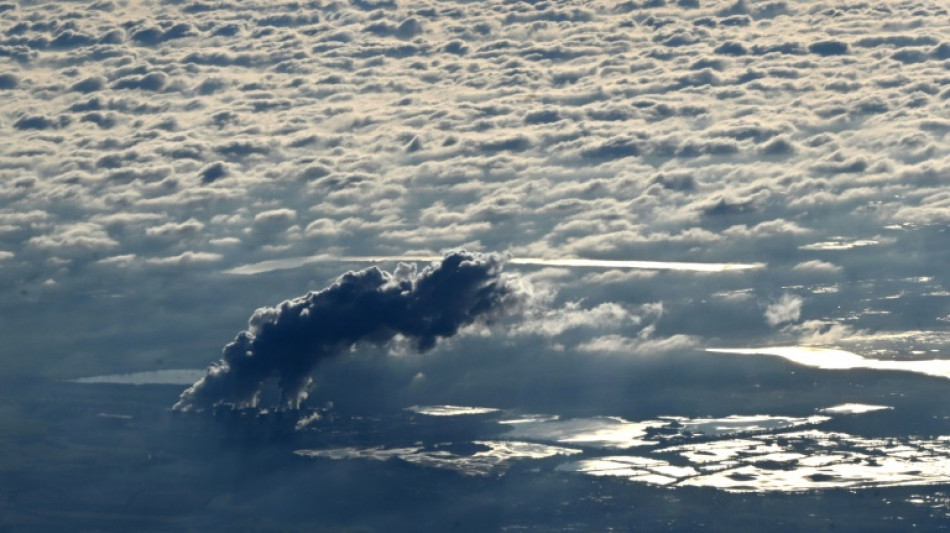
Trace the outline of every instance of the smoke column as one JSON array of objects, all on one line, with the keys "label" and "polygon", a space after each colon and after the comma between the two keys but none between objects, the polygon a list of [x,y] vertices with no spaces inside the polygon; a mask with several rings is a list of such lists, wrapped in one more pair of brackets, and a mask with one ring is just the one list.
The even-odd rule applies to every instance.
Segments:
[{"label": "smoke column", "polygon": [[418,272],[414,265],[400,263],[391,274],[374,267],[346,273],[325,289],[257,310],[249,320],[249,328],[224,347],[222,359],[209,367],[206,375],[182,393],[174,408],[181,411],[200,410],[217,406],[257,407],[264,383],[276,379],[283,407],[297,408],[306,397],[312,373],[318,363],[363,343],[382,345],[401,335],[410,340],[420,352],[433,348],[438,339],[453,336],[462,327],[479,321],[490,323],[493,319],[521,310],[527,295],[518,279],[501,274],[506,256],[462,251],[452,252]]}]

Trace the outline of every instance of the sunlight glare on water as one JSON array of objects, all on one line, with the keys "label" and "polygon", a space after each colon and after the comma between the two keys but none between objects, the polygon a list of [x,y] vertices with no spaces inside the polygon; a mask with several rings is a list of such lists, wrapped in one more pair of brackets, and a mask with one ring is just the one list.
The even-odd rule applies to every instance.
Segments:
[{"label": "sunlight glare on water", "polygon": [[939,359],[906,361],[870,359],[851,352],[839,349],[810,347],[806,346],[781,346],[779,347],[753,348],[708,348],[706,352],[746,355],[764,355],[780,357],[797,364],[814,368],[832,370],[865,369],[910,372],[950,379],[950,360]]}]

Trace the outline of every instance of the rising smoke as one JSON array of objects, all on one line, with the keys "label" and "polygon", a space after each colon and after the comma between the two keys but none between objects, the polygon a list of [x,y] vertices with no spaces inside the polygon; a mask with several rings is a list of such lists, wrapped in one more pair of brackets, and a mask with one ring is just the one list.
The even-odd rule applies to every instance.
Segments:
[{"label": "rising smoke", "polygon": [[181,411],[199,410],[224,405],[240,408],[258,406],[264,384],[275,379],[281,396],[281,406],[296,409],[307,396],[312,373],[319,362],[347,351],[359,344],[386,344],[398,336],[406,337],[420,352],[433,348],[439,339],[454,336],[461,327],[478,322],[490,323],[500,317],[522,311],[528,294],[520,279],[502,273],[506,256],[457,250],[417,272],[415,265],[400,263],[391,274],[374,267],[346,273],[325,289],[283,302],[276,306],[258,309],[249,320],[249,328],[224,347],[222,359],[209,367],[206,375],[182,393],[174,408]]}]

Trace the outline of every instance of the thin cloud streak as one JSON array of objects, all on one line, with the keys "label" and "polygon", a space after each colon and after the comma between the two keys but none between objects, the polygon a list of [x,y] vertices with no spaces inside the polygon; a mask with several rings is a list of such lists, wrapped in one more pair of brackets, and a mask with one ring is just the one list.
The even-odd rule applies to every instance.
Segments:
[{"label": "thin cloud streak", "polygon": [[[664,270],[699,272],[722,272],[761,269],[766,267],[766,263],[710,263],[621,260],[606,260],[575,258],[552,259],[527,257],[521,258],[514,257],[507,260],[508,264],[532,266],[623,269]],[[430,262],[440,260],[440,256],[408,255],[382,256],[349,256],[335,257],[323,255],[298,257],[270,260],[243,265],[226,270],[225,273],[239,275],[253,275],[280,270],[299,268],[313,263],[336,262],[380,263],[391,262]]]}]

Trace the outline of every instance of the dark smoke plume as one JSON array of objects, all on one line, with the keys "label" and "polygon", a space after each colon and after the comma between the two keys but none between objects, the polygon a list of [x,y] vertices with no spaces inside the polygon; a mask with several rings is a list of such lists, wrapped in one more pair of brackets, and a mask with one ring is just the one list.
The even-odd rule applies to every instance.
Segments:
[{"label": "dark smoke plume", "polygon": [[493,319],[522,309],[526,296],[517,280],[502,274],[505,255],[456,251],[418,272],[415,266],[401,263],[391,274],[374,267],[344,274],[325,289],[283,302],[276,306],[258,309],[249,320],[249,327],[224,348],[222,359],[209,367],[206,376],[182,393],[175,409],[185,411],[228,405],[235,407],[257,407],[264,384],[275,379],[285,408],[297,408],[307,395],[312,373],[320,361],[344,352],[361,343],[382,345],[400,335],[411,341],[420,352],[434,347],[438,339],[453,336],[462,327],[479,321],[490,323]]}]

